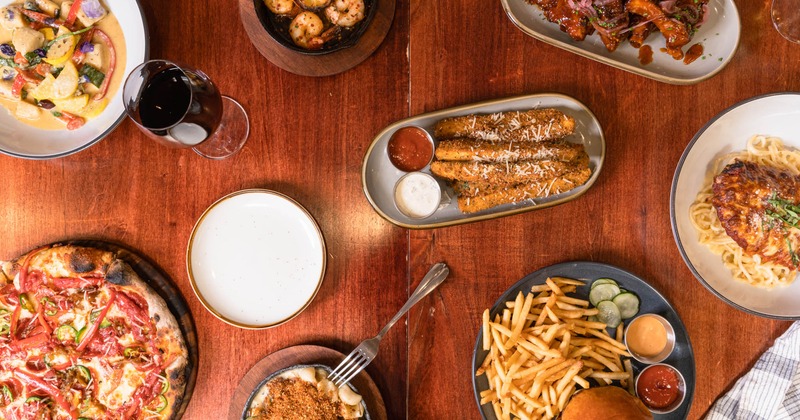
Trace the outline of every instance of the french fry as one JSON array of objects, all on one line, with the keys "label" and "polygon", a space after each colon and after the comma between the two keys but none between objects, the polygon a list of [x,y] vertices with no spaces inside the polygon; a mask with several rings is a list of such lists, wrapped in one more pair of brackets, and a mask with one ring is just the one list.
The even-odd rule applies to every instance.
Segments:
[{"label": "french fry", "polygon": [[589,388],[593,382],[602,385],[618,382],[623,386],[632,387],[633,371],[622,338],[621,327],[609,336],[604,323],[588,321],[588,317],[598,312],[585,300],[567,296],[585,283],[580,281],[552,276],[542,285],[533,286],[528,293],[518,293],[512,301],[506,302],[501,312],[492,319],[488,309],[482,313],[483,348],[488,352],[481,365],[476,370],[476,376],[485,375],[490,389],[479,393],[480,404],[491,404],[497,419],[552,419],[560,414],[577,388]]},{"label": "french fry", "polygon": [[482,322],[483,328],[483,349],[487,351],[491,349],[491,334],[489,325],[490,319],[490,312],[488,308],[483,312]]}]

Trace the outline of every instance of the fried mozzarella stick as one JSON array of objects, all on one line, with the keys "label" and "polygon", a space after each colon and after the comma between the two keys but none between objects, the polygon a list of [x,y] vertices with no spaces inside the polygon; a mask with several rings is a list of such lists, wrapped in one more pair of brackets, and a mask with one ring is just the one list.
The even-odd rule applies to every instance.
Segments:
[{"label": "fried mozzarella stick", "polygon": [[435,152],[436,159],[450,161],[513,162],[523,160],[539,160],[543,159],[569,161],[579,157],[584,151],[583,145],[561,141],[553,142],[493,142],[484,140],[466,139],[440,140]]},{"label": "fried mozzarella stick", "polygon": [[459,195],[457,202],[460,210],[465,213],[473,213],[494,207],[502,204],[519,202],[527,199],[542,198],[566,192],[586,183],[591,175],[591,171],[588,167],[580,170],[571,172],[565,176],[560,176],[531,183],[523,184],[473,196]]},{"label": "fried mozzarella stick", "polygon": [[495,184],[514,184],[536,182],[555,177],[579,168],[588,166],[588,156],[584,153],[580,158],[569,162],[548,160],[509,162],[501,163],[447,161],[435,161],[431,163],[431,172],[435,175],[449,180],[470,181],[478,181]]},{"label": "fried mozzarella stick", "polygon": [[449,139],[466,137],[494,141],[544,141],[562,138],[573,133],[575,128],[575,122],[573,118],[555,109],[535,109],[526,111],[514,111],[480,115],[469,115],[442,119],[434,126],[434,134],[437,139]]},{"label": "fried mozzarella stick", "polygon": [[[520,186],[526,184],[512,183],[490,183],[479,181],[460,181],[456,180],[451,182],[451,186],[457,195],[467,197],[472,197],[484,194],[490,194],[499,192]],[[567,179],[575,183],[582,184],[587,177],[591,175],[591,171],[588,166],[575,169],[560,175],[558,178],[562,178]]]}]

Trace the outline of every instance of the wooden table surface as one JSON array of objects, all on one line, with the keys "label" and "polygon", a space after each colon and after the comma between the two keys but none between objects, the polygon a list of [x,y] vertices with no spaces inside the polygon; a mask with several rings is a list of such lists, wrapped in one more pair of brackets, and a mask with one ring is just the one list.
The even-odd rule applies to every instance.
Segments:
[{"label": "wooden table surface", "polygon": [[[700,418],[790,323],[757,317],[734,309],[713,296],[693,276],[680,257],[669,224],[669,190],[676,164],[692,136],[713,116],[737,102],[763,93],[800,90],[800,46],[787,42],[770,26],[768,0],[736,1],[742,21],[741,42],[734,58],[720,74],[693,86],[666,85],[594,62],[527,37],[513,26],[496,0],[399,0],[390,33],[375,53],[357,67],[336,76],[320,78],[298,77],[271,64],[251,45],[239,20],[237,2],[141,0],[149,24],[151,57],[174,59],[200,67],[227,93],[241,101],[251,116],[251,137],[239,155],[224,161],[209,161],[188,150],[168,149],[149,140],[128,120],[99,144],[74,155],[49,161],[30,161],[1,156],[3,204],[0,208],[3,235],[0,258],[11,258],[38,245],[72,238],[95,238],[121,243],[156,262],[174,281],[189,303],[199,333],[200,363],[196,387],[185,419],[224,419],[237,384],[250,367],[272,352],[298,344],[322,345],[346,353],[361,340],[374,335],[400,307],[431,264],[443,260],[453,269],[448,280],[410,312],[407,323],[400,323],[385,337],[379,356],[367,370],[382,392],[390,419],[480,418],[472,392],[470,363],[481,314],[507,288],[528,273],[561,261],[586,260],[610,263],[644,277],[674,305],[688,329],[696,358],[697,384],[689,418]],[[577,98],[595,113],[605,131],[608,155],[597,183],[580,199],[560,206],[496,220],[426,231],[411,231],[390,225],[375,213],[361,192],[361,160],[374,135],[391,122],[427,111],[489,99],[536,92],[557,92]],[[322,288],[310,307],[296,319],[276,328],[258,331],[241,330],[220,322],[203,308],[192,292],[185,265],[185,248],[194,223],[209,204],[232,191],[255,187],[271,188],[296,198],[317,218],[328,244],[328,267]]]}]

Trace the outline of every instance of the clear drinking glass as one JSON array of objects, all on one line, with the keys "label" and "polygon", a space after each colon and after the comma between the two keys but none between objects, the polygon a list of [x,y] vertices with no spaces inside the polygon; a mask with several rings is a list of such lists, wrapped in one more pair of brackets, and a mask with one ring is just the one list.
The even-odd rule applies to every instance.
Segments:
[{"label": "clear drinking glass", "polygon": [[796,43],[800,43],[800,0],[772,0],[771,13],[772,21],[775,27],[782,36],[788,40]]},{"label": "clear drinking glass", "polygon": [[199,70],[167,60],[151,60],[137,66],[128,77],[123,88],[123,101],[128,115],[143,132],[160,143],[171,147],[190,148],[202,156],[212,159],[223,159],[236,153],[242,148],[249,134],[249,120],[244,108],[235,100],[220,93],[209,77]]}]

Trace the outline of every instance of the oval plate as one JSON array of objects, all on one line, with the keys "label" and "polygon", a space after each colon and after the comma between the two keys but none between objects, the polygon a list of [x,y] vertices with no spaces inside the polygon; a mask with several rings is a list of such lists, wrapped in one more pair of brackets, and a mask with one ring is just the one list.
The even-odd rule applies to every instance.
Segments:
[{"label": "oval plate", "polygon": [[[518,292],[529,293],[531,286],[543,284],[548,277],[564,277],[582,280],[587,282],[585,286],[579,286],[575,295],[579,298],[587,300],[591,281],[605,277],[614,279],[624,288],[639,296],[641,304],[639,314],[650,313],[661,315],[671,323],[675,331],[676,342],[675,348],[669,357],[662,362],[671,365],[680,371],[686,381],[686,397],[679,408],[668,414],[654,414],[654,418],[660,420],[685,419],[692,403],[695,386],[695,365],[693,352],[687,331],[676,311],[662,295],[645,281],[635,275],[616,267],[602,263],[588,262],[568,262],[554,265],[538,270],[526,276],[509,289],[499,298],[490,311],[491,319],[500,312],[508,300],[513,301]],[[490,404],[480,406],[480,392],[489,388],[485,375],[476,376],[474,373],[482,363],[488,353],[482,349],[482,330],[480,330],[475,345],[471,371],[475,398],[483,418],[487,420],[497,420]],[[631,359],[635,375],[646,366],[632,358]]]},{"label": "oval plate", "polygon": [[541,41],[605,64],[662,82],[681,85],[697,83],[711,77],[723,69],[733,57],[738,46],[741,29],[739,14],[733,0],[711,0],[708,4],[709,16],[707,21],[694,35],[691,42],[684,48],[684,52],[691,45],[700,42],[704,48],[703,55],[687,66],[682,60],[676,60],[659,50],[665,47],[663,36],[658,32],[652,33],[645,44],[651,46],[653,51],[653,62],[643,66],[638,59],[639,50],[624,41],[613,53],[608,51],[597,34],[590,35],[583,41],[576,41],[560,30],[558,24],[547,21],[539,7],[531,4],[524,0],[501,0],[505,11],[511,21],[523,32]]},{"label": "oval plate", "polygon": [[698,234],[689,218],[689,208],[702,188],[708,173],[717,159],[729,153],[744,150],[747,142],[753,135],[767,135],[781,138],[786,145],[800,150],[800,127],[797,123],[800,118],[800,93],[776,93],[752,98],[739,103],[720,113],[700,129],[686,148],[677,166],[671,187],[670,212],[673,235],[683,259],[696,278],[708,289],[718,297],[735,308],[757,315],[771,318],[793,320],[800,319],[800,281],[796,280],[788,287],[770,290],[759,288],[734,280],[730,270],[724,266],[720,257],[698,242]]},{"label": "oval plate", "polygon": [[[82,127],[76,130],[46,130],[36,128],[16,120],[4,107],[0,106],[0,152],[12,156],[33,159],[48,159],[66,156],[85,149],[99,141],[114,130],[125,117],[125,111],[122,99],[122,86],[129,73],[139,64],[147,60],[149,53],[149,39],[144,15],[138,1],[122,0],[104,0],[103,2],[118,20],[125,38],[126,60],[112,78],[120,80],[120,86],[111,98],[105,110],[98,116],[90,120]],[[14,1],[0,0],[0,6],[4,6]]]},{"label": "oval plate", "polygon": [[[602,128],[593,113],[584,105],[575,99],[564,95],[544,93],[488,101],[431,112],[395,122],[384,129],[376,136],[366,153],[362,167],[362,187],[368,201],[381,217],[398,226],[414,229],[436,228],[501,217],[553,206],[575,199],[587,191],[597,179],[605,157],[605,142]],[[475,213],[465,214],[459,210],[454,192],[440,180],[442,190],[451,197],[450,203],[436,211],[432,216],[421,220],[408,218],[396,208],[393,194],[394,186],[398,179],[406,173],[395,168],[389,160],[386,148],[391,135],[399,128],[412,125],[425,129],[432,135],[435,123],[444,118],[476,113],[483,114],[529,109],[533,108],[555,108],[574,118],[576,123],[575,133],[565,138],[570,142],[583,144],[590,159],[591,177],[585,184],[567,192],[545,198],[506,204]],[[427,165],[421,172],[430,173],[430,169]]]}]

